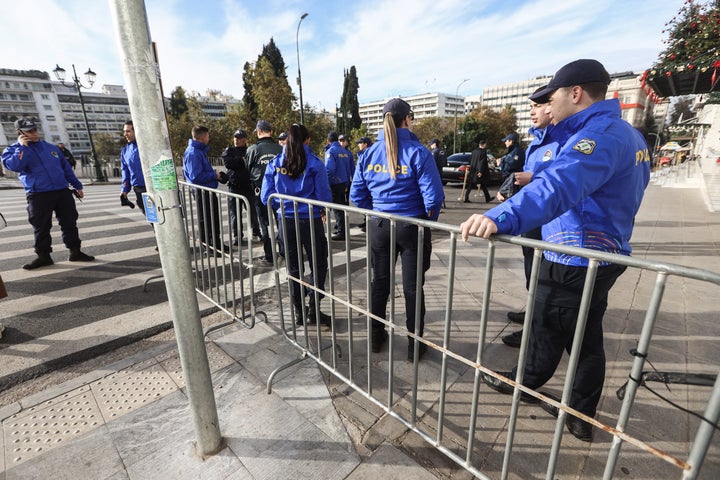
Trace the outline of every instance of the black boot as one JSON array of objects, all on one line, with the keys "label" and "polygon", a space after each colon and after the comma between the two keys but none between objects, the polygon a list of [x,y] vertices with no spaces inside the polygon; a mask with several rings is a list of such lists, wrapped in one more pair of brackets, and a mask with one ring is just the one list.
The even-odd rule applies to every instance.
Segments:
[{"label": "black boot", "polygon": [[296,325],[301,326],[304,324],[304,317],[307,316],[307,311],[305,305],[295,304],[294,308],[295,312],[295,319]]},{"label": "black boot", "polygon": [[74,262],[89,262],[94,260],[96,258],[81,252],[79,248],[74,248],[70,250],[69,261]]},{"label": "black boot", "polygon": [[31,262],[27,264],[22,265],[22,269],[31,270],[45,266],[52,265],[54,263],[49,253],[37,253],[37,257]]},{"label": "black boot", "polygon": [[[316,311],[315,296],[311,294],[308,307],[308,324],[315,324],[317,320]],[[318,301],[319,321],[320,325],[330,326],[332,322],[331,316],[326,314],[319,310],[319,303]]]},{"label": "black boot", "polygon": [[[408,343],[407,360],[411,362],[414,361],[414,353],[415,341],[412,337],[408,337]],[[418,351],[419,351],[418,359],[421,360],[427,351],[427,346],[425,343],[419,342],[419,347]]]}]

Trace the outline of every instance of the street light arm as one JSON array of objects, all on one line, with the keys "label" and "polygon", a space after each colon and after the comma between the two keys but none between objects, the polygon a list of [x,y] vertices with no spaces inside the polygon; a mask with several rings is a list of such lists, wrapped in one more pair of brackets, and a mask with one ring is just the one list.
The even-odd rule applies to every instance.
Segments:
[{"label": "street light arm", "polygon": [[308,13],[303,13],[300,18],[297,28],[296,33],[296,47],[298,70],[298,76],[297,81],[299,90],[300,112],[300,123],[304,125],[304,108],[302,94],[302,90],[301,71],[300,67],[299,46],[299,29],[302,22],[308,15]]}]

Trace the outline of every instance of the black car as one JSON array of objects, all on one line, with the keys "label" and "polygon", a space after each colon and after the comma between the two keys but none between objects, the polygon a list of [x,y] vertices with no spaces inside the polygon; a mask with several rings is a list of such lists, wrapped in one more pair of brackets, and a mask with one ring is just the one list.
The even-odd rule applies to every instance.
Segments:
[{"label": "black car", "polygon": [[[442,176],[442,181],[443,185],[450,183],[463,183],[466,171],[469,167],[471,153],[465,152],[450,155],[447,159],[447,165],[443,167]],[[493,185],[502,183],[502,176],[495,164],[495,159],[488,153],[488,160],[490,171],[488,184]]]}]

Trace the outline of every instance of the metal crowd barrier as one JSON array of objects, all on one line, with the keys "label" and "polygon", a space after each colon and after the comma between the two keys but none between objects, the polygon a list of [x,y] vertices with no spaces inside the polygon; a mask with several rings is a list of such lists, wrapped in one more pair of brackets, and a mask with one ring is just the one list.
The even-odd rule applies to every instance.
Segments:
[{"label": "metal crowd barrier", "polygon": [[[251,207],[246,197],[225,191],[190,184],[179,180],[179,194],[184,215],[186,229],[190,246],[190,256],[195,276],[195,289],[201,295],[231,317],[230,321],[215,325],[204,331],[205,335],[231,324],[238,322],[247,328],[253,328],[257,315],[267,320],[266,312],[257,310],[255,294],[255,267],[253,263],[253,251],[251,217],[249,213]],[[243,231],[248,241],[244,242],[238,239],[237,246],[233,245],[232,225],[229,213],[229,202],[234,203],[237,213],[236,224],[237,232]],[[199,231],[199,216],[201,212],[204,219],[204,232]],[[207,239],[220,239],[220,245]]]},{"label": "metal crowd barrier", "polygon": [[[704,384],[713,386],[703,413],[694,415],[700,420],[686,458],[664,451],[660,441],[654,442],[627,433],[648,356],[652,350],[652,336],[668,277],[674,276],[720,285],[720,275],[713,272],[511,236],[497,235],[488,241],[480,314],[475,339],[463,353],[463,339],[458,338],[454,313],[457,252],[459,229],[455,226],[277,194],[274,198],[292,200],[296,207],[304,202],[312,210],[327,209],[324,235],[329,239],[332,214],[335,209],[345,216],[345,241],[329,243],[327,288],[320,290],[302,274],[282,282],[277,267],[275,273],[280,326],[286,339],[300,351],[298,359],[276,369],[267,380],[268,394],[277,372],[310,358],[336,378],[412,430],[436,449],[478,478],[490,478],[483,469],[489,461],[478,452],[490,447],[478,440],[484,430],[498,443],[495,468],[503,479],[511,475],[511,460],[525,463],[528,449],[534,456],[540,448],[547,463],[546,479],[555,479],[562,453],[571,448],[562,441],[566,416],[575,416],[612,435],[612,442],[606,456],[603,478],[616,478],[622,444],[629,444],[645,454],[678,467],[677,476],[688,479],[697,478],[720,418],[720,382],[717,375],[707,375]],[[530,247],[535,250],[523,332],[529,332],[542,252],[548,250],[590,259],[572,351],[565,371],[561,401],[523,386],[522,380],[529,336],[523,335],[518,361],[517,382],[504,378],[486,366],[485,353],[497,246],[504,243]],[[623,388],[622,403],[614,424],[607,424],[584,415],[568,406],[598,266],[604,262],[613,263],[635,269],[653,273],[655,281],[631,362],[619,366],[626,369],[629,380]],[[391,288],[386,321],[369,312],[371,284],[370,247],[372,223],[367,221],[364,235],[350,235],[350,216],[357,218],[379,217],[389,220],[393,239],[399,222],[430,228],[433,235],[441,236],[449,241],[448,257],[432,261],[428,276],[432,271],[435,284],[424,287],[444,292],[444,303],[427,309],[425,338],[406,330],[402,302],[396,305],[396,268],[391,271]],[[551,446],[528,445],[529,440],[519,441],[516,436],[521,393],[532,396],[558,409]],[[296,325],[292,303],[287,297],[291,280],[299,282],[309,294],[323,293],[333,321],[331,327]],[[510,413],[503,426],[487,427],[498,421],[499,410],[481,402],[481,373],[493,375],[514,388]],[[372,318],[384,322],[390,333],[388,352],[373,354],[368,337]],[[441,354],[439,377],[431,380],[420,378],[427,368],[418,358],[419,341]],[[410,367],[395,358],[396,341],[405,336],[415,340],[415,355]],[[460,393],[450,378],[463,368],[474,374]],[[442,335],[428,335],[428,317],[432,314],[442,317]],[[271,227],[276,267],[279,260],[275,226],[271,221]],[[423,243],[424,229],[418,228],[418,245]],[[418,255],[418,286],[420,282],[422,256]],[[469,404],[469,411],[460,412],[457,404]],[[282,225],[296,220],[283,217],[278,222]],[[596,456],[599,443],[594,443],[592,453]],[[563,377],[560,368],[553,378]],[[391,246],[391,259],[398,253]],[[513,448],[522,453],[513,458]],[[420,311],[419,296],[415,311]]]}]

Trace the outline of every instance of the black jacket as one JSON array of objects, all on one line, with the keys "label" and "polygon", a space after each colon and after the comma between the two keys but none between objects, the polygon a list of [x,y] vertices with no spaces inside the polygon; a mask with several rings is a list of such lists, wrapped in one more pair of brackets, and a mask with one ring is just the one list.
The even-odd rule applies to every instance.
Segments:
[{"label": "black jacket", "polygon": [[[474,182],[479,183],[483,183],[487,182],[489,175],[489,169],[487,151],[485,148],[476,148],[472,153],[470,161],[470,168],[469,177],[473,179]],[[481,173],[482,175],[478,180],[477,173]]]},{"label": "black jacket", "polygon": [[238,147],[232,146],[225,149],[221,155],[223,163],[227,170],[228,176],[228,185],[241,191],[241,194],[252,192],[250,176],[250,173],[245,163],[245,158],[248,147]]}]

